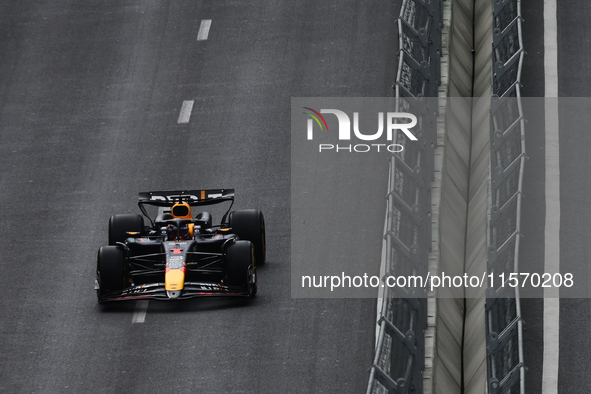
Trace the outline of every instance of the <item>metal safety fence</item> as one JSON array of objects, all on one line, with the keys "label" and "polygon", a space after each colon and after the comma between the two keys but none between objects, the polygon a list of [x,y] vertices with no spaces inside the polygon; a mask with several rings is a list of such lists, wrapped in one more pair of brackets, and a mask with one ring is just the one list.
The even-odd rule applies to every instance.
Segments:
[{"label": "metal safety fence", "polygon": [[[425,276],[428,269],[428,254],[431,243],[431,223],[430,219],[431,197],[431,184],[434,168],[434,150],[436,139],[437,100],[427,100],[426,97],[436,97],[440,78],[441,31],[442,25],[442,0],[403,0],[398,21],[399,43],[399,56],[395,91],[397,112],[409,112],[417,115],[418,125],[412,130],[419,141],[411,141],[402,133],[397,134],[395,143],[402,145],[404,149],[390,157],[390,175],[387,199],[387,214],[384,241],[385,247],[384,276],[419,275]],[[422,393],[425,350],[424,330],[427,324],[427,299],[423,290],[386,287],[379,319],[376,351],[367,389],[368,394],[387,393],[391,394]]]},{"label": "metal safety fence", "polygon": [[[519,273],[518,257],[520,241],[522,186],[525,159],[524,120],[521,105],[520,83],[523,58],[521,0],[494,0],[493,13],[494,20],[493,39],[493,96],[491,104],[491,206],[489,232],[488,271],[492,278],[509,278],[511,273]],[[488,394],[524,394],[524,372],[522,327],[519,288],[497,281],[488,286],[486,306]]]}]

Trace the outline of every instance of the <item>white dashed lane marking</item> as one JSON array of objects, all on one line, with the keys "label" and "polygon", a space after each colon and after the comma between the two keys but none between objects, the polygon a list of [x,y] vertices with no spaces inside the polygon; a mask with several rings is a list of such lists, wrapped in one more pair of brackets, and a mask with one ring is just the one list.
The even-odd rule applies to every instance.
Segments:
[{"label": "white dashed lane marking", "polygon": [[139,300],[141,301],[136,301],[136,306],[132,319],[132,324],[135,323],[144,323],[149,303],[149,301],[147,300]]},{"label": "white dashed lane marking", "polygon": [[189,122],[194,102],[193,100],[185,100],[182,105],[178,119],[178,123],[181,124],[185,124]]},{"label": "white dashed lane marking", "polygon": [[197,41],[200,41],[207,40],[212,20],[202,20],[200,26],[199,31],[197,37]]}]

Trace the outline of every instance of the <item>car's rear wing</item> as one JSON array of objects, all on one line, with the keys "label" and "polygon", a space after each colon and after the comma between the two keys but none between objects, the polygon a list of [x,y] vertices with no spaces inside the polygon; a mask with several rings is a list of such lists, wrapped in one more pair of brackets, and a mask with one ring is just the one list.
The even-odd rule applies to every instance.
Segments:
[{"label": "car's rear wing", "polygon": [[225,201],[234,201],[234,189],[204,189],[200,190],[188,190],[140,192],[139,195],[139,204],[143,204],[166,207],[168,206],[172,206],[176,203],[185,202],[192,206],[216,204]]},{"label": "car's rear wing", "polygon": [[230,210],[234,201],[234,189],[201,189],[199,190],[188,190],[162,191],[140,192],[138,204],[139,208],[146,217],[151,220],[145,209],[144,205],[149,205],[161,207],[171,207],[177,203],[183,202],[193,206],[213,205],[227,201],[232,201],[222,222],[224,222],[227,214]]}]

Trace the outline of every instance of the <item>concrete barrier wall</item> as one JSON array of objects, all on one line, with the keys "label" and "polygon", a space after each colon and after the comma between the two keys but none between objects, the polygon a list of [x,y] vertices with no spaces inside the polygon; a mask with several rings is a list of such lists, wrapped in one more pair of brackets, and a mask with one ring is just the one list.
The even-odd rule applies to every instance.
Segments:
[{"label": "concrete barrier wall", "polygon": [[[434,273],[444,272],[448,275],[462,275],[464,271],[465,237],[468,194],[469,164],[470,118],[471,110],[470,99],[449,101],[443,100],[438,123],[438,135],[435,153],[435,177],[432,187],[432,209],[433,241],[429,264],[430,271]],[[462,351],[464,306],[463,290],[458,290],[454,298],[435,298],[437,294],[431,294],[428,306],[428,320],[429,326],[426,333],[426,344],[433,344],[433,352],[426,355],[425,394],[436,393],[460,393],[462,382]],[[470,97],[472,82],[472,7],[469,1],[454,0],[444,2],[443,52],[442,65],[442,82],[439,92],[439,97]]]},{"label": "concrete barrier wall", "polygon": [[[472,126],[470,176],[470,189],[469,193],[466,256],[466,273],[480,277],[487,270],[488,226],[490,171],[490,99],[492,95],[492,57],[493,5],[491,0],[476,0],[474,8],[475,70],[473,91],[474,99],[472,109]],[[487,393],[487,380],[485,306],[485,287],[477,289],[470,289],[467,293],[464,347],[465,394]]]},{"label": "concrete barrier wall", "polygon": [[[466,273],[480,277],[486,272],[489,174],[489,113],[492,88],[492,0],[451,0],[444,3],[444,49],[442,63],[442,84],[439,93],[440,97],[452,97],[441,117],[436,152],[436,171],[432,195],[433,248],[430,258],[430,271],[450,275],[462,275]],[[486,393],[486,359],[485,302],[484,289],[461,289],[451,298],[432,298],[429,303],[429,327],[426,334],[426,342],[433,344],[434,351],[426,356],[425,393],[460,393],[462,381],[462,356],[464,365],[464,390],[468,393]],[[482,99],[472,100],[473,95]]]}]

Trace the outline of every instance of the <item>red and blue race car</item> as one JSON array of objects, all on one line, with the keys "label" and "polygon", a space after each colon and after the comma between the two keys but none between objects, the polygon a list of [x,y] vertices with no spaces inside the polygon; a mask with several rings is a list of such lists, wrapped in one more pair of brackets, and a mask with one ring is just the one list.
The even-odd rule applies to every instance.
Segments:
[{"label": "red and blue race car", "polygon": [[[112,216],[109,221],[109,245],[101,247],[98,252],[95,288],[100,302],[136,299],[179,299],[203,296],[219,296],[223,295],[253,297],[257,291],[256,266],[264,263],[266,255],[265,228],[263,213],[255,209],[231,211],[234,200],[234,189],[210,189],[202,190],[140,192],[138,205],[143,215],[135,214],[121,214]],[[193,215],[193,208],[217,204],[229,201],[229,207],[218,225],[212,224],[212,215],[205,210]],[[147,211],[146,206],[157,207],[159,212],[153,220]],[[149,225],[145,223],[144,217],[148,219]]]}]

